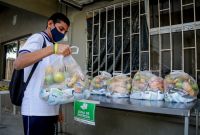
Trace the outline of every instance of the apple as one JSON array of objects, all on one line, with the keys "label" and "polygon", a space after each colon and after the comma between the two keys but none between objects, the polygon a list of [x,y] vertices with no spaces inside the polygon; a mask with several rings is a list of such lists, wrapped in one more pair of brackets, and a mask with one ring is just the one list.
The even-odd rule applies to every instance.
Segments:
[{"label": "apple", "polygon": [[50,74],[49,74],[45,76],[45,82],[47,85],[51,85],[54,81],[53,76]]},{"label": "apple", "polygon": [[61,72],[56,72],[53,74],[53,78],[56,83],[60,83],[64,81],[65,78],[63,73]]}]

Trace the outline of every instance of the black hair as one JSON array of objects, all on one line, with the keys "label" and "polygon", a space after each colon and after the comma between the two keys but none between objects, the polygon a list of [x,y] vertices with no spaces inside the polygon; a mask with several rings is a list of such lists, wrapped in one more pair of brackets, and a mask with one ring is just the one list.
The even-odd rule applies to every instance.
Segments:
[{"label": "black hair", "polygon": [[49,17],[48,21],[51,20],[55,23],[53,24],[60,22],[61,21],[65,22],[69,27],[70,25],[70,21],[67,16],[61,13],[54,13],[53,15]]}]

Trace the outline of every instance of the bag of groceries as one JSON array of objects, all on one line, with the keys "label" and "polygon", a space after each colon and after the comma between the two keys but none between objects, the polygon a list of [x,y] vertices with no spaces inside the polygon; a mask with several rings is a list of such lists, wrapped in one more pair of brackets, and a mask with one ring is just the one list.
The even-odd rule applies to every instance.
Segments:
[{"label": "bag of groceries", "polygon": [[121,74],[113,77],[109,80],[108,80],[107,84],[107,88],[108,92],[107,91],[106,96],[111,97],[129,97],[130,92],[131,88],[131,78],[124,74]]},{"label": "bag of groceries", "polygon": [[154,100],[163,100],[164,98],[164,93],[163,80],[162,78],[155,75],[150,71],[138,71],[134,76],[133,80],[132,81],[132,89],[131,93],[130,98],[137,99]]},{"label": "bag of groceries", "polygon": [[107,90],[107,82],[111,77],[112,75],[109,73],[105,71],[100,71],[100,75],[94,77],[91,82],[90,86],[91,94],[101,95],[105,95],[107,91],[106,88]]},{"label": "bag of groceries", "polygon": [[66,57],[60,56],[58,55],[53,58],[55,59],[50,59],[50,63],[45,69],[44,85],[40,93],[40,95],[43,99],[47,101],[48,104],[53,105],[69,103],[74,101],[74,99],[84,99],[89,97],[89,92],[85,93],[85,88],[84,84],[81,83],[85,81],[85,79],[84,75],[80,67],[71,55]]},{"label": "bag of groceries", "polygon": [[165,96],[165,101],[174,102],[189,102],[194,101],[197,97],[197,95],[199,91],[198,85],[196,81],[189,75],[186,73],[182,71],[175,71],[166,76],[164,80]]}]

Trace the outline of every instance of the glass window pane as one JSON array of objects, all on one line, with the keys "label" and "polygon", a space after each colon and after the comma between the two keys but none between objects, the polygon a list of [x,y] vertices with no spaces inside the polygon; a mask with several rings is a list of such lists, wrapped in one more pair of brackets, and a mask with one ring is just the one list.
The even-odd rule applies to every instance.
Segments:
[{"label": "glass window pane", "polygon": [[102,13],[101,11],[100,20],[100,36],[101,38],[105,38],[106,36],[106,18],[105,20],[106,16],[106,12],[104,10]]},{"label": "glass window pane", "polygon": [[94,28],[93,42],[93,53],[94,55],[98,55],[99,49],[99,25],[95,25]]},{"label": "glass window pane", "polygon": [[200,13],[199,15],[200,11],[200,1],[198,0],[194,0],[196,1],[195,5],[196,9],[196,15],[195,13],[196,17],[196,21],[200,21]]},{"label": "glass window pane", "polygon": [[123,22],[123,52],[130,52],[130,19],[124,19]]},{"label": "glass window pane", "polygon": [[143,0],[141,3],[140,1],[140,14],[142,14],[146,13],[145,10],[145,5]]},{"label": "glass window pane", "polygon": [[113,47],[114,33],[114,24],[113,26],[114,23],[113,22],[109,22],[108,24],[107,22],[107,53],[113,53]]},{"label": "glass window pane", "polygon": [[107,71],[112,74],[113,72],[113,55],[108,55],[107,58]]},{"label": "glass window pane", "polygon": [[148,52],[144,52],[142,53],[141,54],[141,63],[140,61],[141,69],[140,68],[141,71],[145,70],[149,70],[149,53]]},{"label": "glass window pane", "polygon": [[114,20],[114,12],[113,8],[108,8],[107,11],[107,20],[109,21]]},{"label": "glass window pane", "polygon": [[183,9],[183,23],[194,22],[194,12],[193,5],[188,5],[190,6],[184,6]]},{"label": "glass window pane", "polygon": [[197,42],[196,40],[197,50],[197,57],[198,55],[197,60],[197,69],[199,69],[200,71],[200,30],[199,28],[196,32],[196,38]]},{"label": "glass window pane", "polygon": [[99,12],[94,12],[94,24],[98,24],[99,22]]},{"label": "glass window pane", "polygon": [[139,4],[134,4],[136,5],[132,5],[132,33],[138,33],[139,31]]},{"label": "glass window pane", "polygon": [[156,0],[150,0],[150,26],[151,28],[155,28],[159,26],[158,10],[158,1]]},{"label": "glass window pane", "polygon": [[144,51],[148,51],[149,47],[149,32],[148,28],[147,23],[146,15],[142,15],[141,17],[140,26],[141,27],[140,32],[140,41],[141,45],[140,43],[141,47],[141,50]]},{"label": "glass window pane", "polygon": [[128,17],[130,17],[130,4],[126,5],[124,5],[123,8],[123,18]]},{"label": "glass window pane", "polygon": [[117,7],[115,10],[115,35],[121,35],[122,33],[122,12],[121,7]]},{"label": "glass window pane", "polygon": [[88,41],[88,71],[89,71],[93,70],[91,69],[92,67],[92,42],[90,41]]},{"label": "glass window pane", "polygon": [[12,73],[14,69],[14,63],[13,65],[15,58],[16,60],[18,48],[18,43],[19,42],[15,41],[10,43],[6,45],[5,46],[6,58],[5,71],[5,75],[4,79],[9,80],[11,80]]},{"label": "glass window pane", "polygon": [[133,35],[132,38],[132,70],[139,70],[139,35],[137,34],[135,35]]},{"label": "glass window pane", "polygon": [[150,62],[151,66],[150,69],[153,70],[159,70],[159,36],[157,35],[153,35],[152,37],[151,35],[150,44],[151,48],[150,46],[151,49],[150,54],[151,64]]},{"label": "glass window pane", "polygon": [[191,31],[184,31],[184,47],[194,47],[195,46],[195,42],[194,31],[193,30]]},{"label": "glass window pane", "polygon": [[93,76],[97,76],[98,74],[98,56],[93,56]]},{"label": "glass window pane", "polygon": [[163,56],[161,56],[162,60],[161,62],[162,70],[161,68],[162,77],[165,77],[165,75],[169,74],[171,70],[171,56],[170,58],[171,54],[170,51],[163,51],[161,55]]},{"label": "glass window pane", "polygon": [[122,37],[116,37],[115,40],[115,71],[121,71],[122,69],[121,70],[122,58]]},{"label": "glass window pane", "polygon": [[130,54],[124,54],[123,57],[123,73],[130,73]]},{"label": "glass window pane", "polygon": [[87,18],[87,38],[88,40],[92,40],[92,29],[93,21],[93,17],[89,17],[91,18]]},{"label": "glass window pane", "polygon": [[106,54],[105,56],[106,52],[106,39],[101,39],[100,42],[100,71],[105,71],[106,70],[105,66],[106,58]]},{"label": "glass window pane", "polygon": [[195,49],[188,49],[184,50],[184,71],[194,77],[195,77]]},{"label": "glass window pane", "polygon": [[184,5],[185,4],[193,3],[193,0],[182,0],[182,4]]},{"label": "glass window pane", "polygon": [[165,26],[169,26],[170,25],[169,18],[169,11],[161,11],[160,14],[160,25],[161,27]]},{"label": "glass window pane", "polygon": [[164,34],[161,34],[161,48],[164,49],[170,49],[170,34],[168,33]]},{"label": "glass window pane", "polygon": [[182,33],[180,32],[174,32],[176,33],[172,33],[172,55],[173,69],[171,70],[182,70]]},{"label": "glass window pane", "polygon": [[171,2],[171,24],[173,25],[177,24],[181,24],[181,0],[174,0],[172,1]]},{"label": "glass window pane", "polygon": [[160,10],[164,9],[168,9],[169,7],[169,0],[160,0]]}]

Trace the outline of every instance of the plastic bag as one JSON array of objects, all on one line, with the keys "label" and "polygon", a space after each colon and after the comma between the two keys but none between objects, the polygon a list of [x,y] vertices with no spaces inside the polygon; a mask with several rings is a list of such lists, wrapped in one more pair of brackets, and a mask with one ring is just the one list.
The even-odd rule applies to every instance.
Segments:
[{"label": "plastic bag", "polygon": [[97,76],[92,79],[90,87],[91,93],[92,94],[101,95],[105,95],[107,91],[106,92],[107,85],[107,81],[111,78],[111,74],[105,71],[101,71],[100,73],[101,74]]},{"label": "plastic bag", "polygon": [[132,81],[132,91],[130,97],[130,98],[137,99],[155,100],[163,100],[164,98],[164,93],[163,80],[162,78],[157,76],[153,74],[149,71],[138,71],[135,75]]},{"label": "plastic bag", "polygon": [[199,90],[197,83],[191,76],[186,73],[182,71],[175,71],[166,76],[164,80],[165,96],[165,101],[174,102],[190,102],[196,99],[198,94]]},{"label": "plastic bag", "polygon": [[107,88],[108,92],[107,91],[106,96],[113,97],[129,97],[129,95],[131,88],[131,78],[123,74],[119,75],[118,75],[111,78],[107,83],[108,84]]},{"label": "plastic bag", "polygon": [[80,67],[77,63],[73,58],[72,56],[62,57],[64,56],[56,56],[55,58],[50,61],[50,65],[45,68],[44,86],[43,87],[40,93],[40,95],[47,103],[51,105],[64,104],[71,102],[75,99],[84,99],[88,98],[90,93],[87,92],[88,90],[85,92],[84,90],[88,89],[85,84],[86,80],[84,75]]}]

